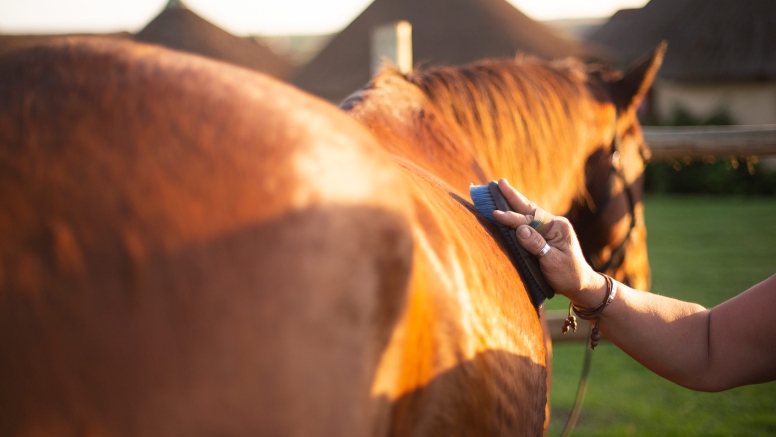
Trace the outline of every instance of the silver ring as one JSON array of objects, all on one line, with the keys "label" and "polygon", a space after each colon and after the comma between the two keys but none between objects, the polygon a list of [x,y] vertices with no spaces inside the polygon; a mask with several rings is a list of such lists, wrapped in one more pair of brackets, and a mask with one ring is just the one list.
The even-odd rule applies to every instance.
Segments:
[{"label": "silver ring", "polygon": [[541,258],[548,253],[551,248],[551,246],[547,243],[545,243],[545,244],[542,248],[537,255],[537,258]]}]

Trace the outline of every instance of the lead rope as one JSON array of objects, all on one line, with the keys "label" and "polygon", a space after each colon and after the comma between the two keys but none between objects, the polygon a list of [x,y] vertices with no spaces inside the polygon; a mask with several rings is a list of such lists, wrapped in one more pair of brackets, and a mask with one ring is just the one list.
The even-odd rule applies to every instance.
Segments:
[{"label": "lead rope", "polygon": [[[586,393],[591,365],[592,355],[593,348],[586,347],[581,374],[576,396],[571,413],[568,419],[565,427],[560,437],[569,437],[572,432],[581,413],[582,406]],[[591,323],[590,325],[587,337],[589,338],[592,333],[593,326]]]},{"label": "lead rope", "polygon": [[[576,425],[576,423],[581,413],[582,407],[586,393],[591,365],[593,348],[587,346],[586,340],[585,353],[583,359],[583,364],[576,396],[572,409],[562,433],[560,437],[569,437],[572,433]],[[612,146],[613,152],[619,153],[618,118],[618,115],[615,109],[614,137],[612,141]],[[627,186],[627,182],[623,175],[623,182],[631,205],[633,205],[632,194]],[[593,327],[591,323],[586,338],[591,338]],[[611,258],[606,267],[613,262]],[[633,227],[633,220],[632,218],[631,231]]]}]

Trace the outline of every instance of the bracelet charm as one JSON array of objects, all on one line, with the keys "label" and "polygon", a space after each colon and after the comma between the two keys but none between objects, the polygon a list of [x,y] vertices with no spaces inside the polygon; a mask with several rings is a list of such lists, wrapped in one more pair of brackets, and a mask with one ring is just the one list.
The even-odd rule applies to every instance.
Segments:
[{"label": "bracelet charm", "polygon": [[599,342],[600,338],[600,329],[601,313],[615,298],[617,291],[616,282],[610,277],[604,274],[600,274],[605,278],[607,285],[607,292],[602,302],[598,305],[594,307],[580,307],[570,302],[569,309],[569,316],[564,322],[562,330],[563,334],[570,330],[576,331],[577,324],[576,317],[586,320],[595,320],[593,328],[591,332],[590,343],[591,349],[595,349]]}]

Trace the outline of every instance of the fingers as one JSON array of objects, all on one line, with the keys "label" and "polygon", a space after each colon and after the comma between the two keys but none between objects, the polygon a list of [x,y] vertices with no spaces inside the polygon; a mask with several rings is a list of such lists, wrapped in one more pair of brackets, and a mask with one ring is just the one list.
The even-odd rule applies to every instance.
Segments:
[{"label": "fingers", "polygon": [[524,224],[528,224],[549,240],[547,237],[548,232],[552,229],[556,217],[536,206],[514,188],[510,186],[507,180],[502,178],[498,183],[500,190],[510,205],[518,214],[514,214],[510,212],[506,214],[494,213],[494,218],[500,223],[515,228]]},{"label": "fingers", "polygon": [[[515,212],[493,211],[493,218],[502,225],[515,229],[518,243],[530,253],[540,258],[541,269],[550,285],[559,293],[569,297],[578,297],[581,291],[588,289],[590,284],[595,285],[594,280],[601,279],[600,275],[595,274],[585,260],[572,226],[566,218],[554,216],[538,208],[509,184],[504,178],[498,182],[500,190]],[[539,255],[547,245],[549,249],[543,256]],[[545,234],[541,234],[536,228],[542,230]]]},{"label": "fingers", "polygon": [[525,225],[521,225],[516,230],[518,241],[527,251],[534,255],[537,255],[547,243],[545,239],[535,230],[529,226]]},{"label": "fingers", "polygon": [[536,206],[509,184],[506,179],[502,178],[498,182],[499,189],[506,199],[514,211],[524,215],[534,215]]},{"label": "fingers", "polygon": [[526,225],[530,223],[530,218],[520,214],[511,211],[507,211],[507,212],[495,210],[493,212],[493,216],[496,221],[504,225],[515,229],[521,225]]},{"label": "fingers", "polygon": [[574,238],[577,238],[570,223],[565,217],[558,217],[553,222],[553,224],[549,231],[543,237],[549,242],[553,242],[553,245],[568,240],[573,234]]}]

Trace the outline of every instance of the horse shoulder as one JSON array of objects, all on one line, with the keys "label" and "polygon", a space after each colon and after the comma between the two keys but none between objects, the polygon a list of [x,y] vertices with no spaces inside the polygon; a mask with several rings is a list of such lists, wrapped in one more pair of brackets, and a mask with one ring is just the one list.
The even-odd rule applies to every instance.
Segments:
[{"label": "horse shoulder", "polygon": [[404,162],[402,166],[414,200],[414,261],[407,306],[382,358],[372,391],[392,404],[391,435],[425,434],[468,435],[487,433],[498,435],[540,435],[544,425],[543,411],[546,403],[546,367],[543,335],[538,318],[514,268],[494,238],[479,221],[471,205],[441,180],[412,163]]}]

